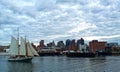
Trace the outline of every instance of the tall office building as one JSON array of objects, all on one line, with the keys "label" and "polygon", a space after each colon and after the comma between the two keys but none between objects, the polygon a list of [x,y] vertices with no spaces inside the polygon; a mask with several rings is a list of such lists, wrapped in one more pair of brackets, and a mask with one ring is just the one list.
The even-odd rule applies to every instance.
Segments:
[{"label": "tall office building", "polygon": [[80,44],[83,45],[84,45],[84,39],[82,37],[79,41]]},{"label": "tall office building", "polygon": [[68,39],[67,38],[65,48],[68,49],[69,49],[71,41],[72,40]]},{"label": "tall office building", "polygon": [[82,38],[78,40],[77,41],[77,47],[79,50],[87,48],[85,47],[86,45],[84,43],[84,39]]},{"label": "tall office building", "polygon": [[44,40],[41,40],[39,43],[39,47],[40,49],[44,48],[45,44],[44,46]]},{"label": "tall office building", "polygon": [[74,50],[74,51],[78,50],[77,47],[75,40],[74,38],[70,43],[69,50]]}]

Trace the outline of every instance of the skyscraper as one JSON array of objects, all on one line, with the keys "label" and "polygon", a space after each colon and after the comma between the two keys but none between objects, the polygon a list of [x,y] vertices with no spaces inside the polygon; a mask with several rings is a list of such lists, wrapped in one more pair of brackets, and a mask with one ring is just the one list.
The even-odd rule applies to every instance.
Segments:
[{"label": "skyscraper", "polygon": [[74,38],[70,43],[69,50],[73,50],[76,51],[77,50],[77,46]]},{"label": "skyscraper", "polygon": [[83,45],[84,45],[84,39],[82,37],[80,40],[80,44]]},{"label": "skyscraper", "polygon": [[41,40],[39,44],[40,49],[44,48],[44,40]]},{"label": "skyscraper", "polygon": [[84,45],[84,39],[82,38],[78,40],[77,41],[77,48],[80,49],[79,47]]},{"label": "skyscraper", "polygon": [[66,41],[66,46],[65,44],[66,49],[69,49],[71,41],[72,40],[68,39]]}]

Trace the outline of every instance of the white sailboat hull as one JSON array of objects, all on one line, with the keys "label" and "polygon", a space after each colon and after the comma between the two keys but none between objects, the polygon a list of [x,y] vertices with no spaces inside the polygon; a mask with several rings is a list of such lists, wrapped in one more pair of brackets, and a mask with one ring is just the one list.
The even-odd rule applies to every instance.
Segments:
[{"label": "white sailboat hull", "polygon": [[32,60],[32,57],[19,57],[21,58],[18,57],[16,58],[9,58],[8,61],[15,62],[28,62]]}]

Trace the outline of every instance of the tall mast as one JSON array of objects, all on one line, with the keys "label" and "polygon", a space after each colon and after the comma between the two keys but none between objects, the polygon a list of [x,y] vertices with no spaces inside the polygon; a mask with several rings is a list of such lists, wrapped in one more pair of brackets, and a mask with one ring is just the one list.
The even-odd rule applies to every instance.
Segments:
[{"label": "tall mast", "polygon": [[28,49],[26,39],[26,35],[25,38],[25,44],[26,56],[28,56]]},{"label": "tall mast", "polygon": [[17,38],[18,42],[17,40],[18,44],[18,55],[20,55],[20,51],[19,42],[19,26],[17,29],[18,34]]}]

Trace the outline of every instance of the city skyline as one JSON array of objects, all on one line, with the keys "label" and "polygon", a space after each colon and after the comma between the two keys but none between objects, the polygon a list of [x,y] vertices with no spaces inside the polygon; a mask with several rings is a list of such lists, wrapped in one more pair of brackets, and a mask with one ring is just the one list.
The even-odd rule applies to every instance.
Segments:
[{"label": "city skyline", "polygon": [[11,39],[11,36],[17,37],[17,29],[19,26],[20,32],[20,36],[26,36],[28,40],[29,40],[34,43],[38,44],[40,40],[45,40],[46,43],[48,43],[54,40],[56,42],[60,41],[61,40],[65,41],[67,39],[80,39],[81,37],[84,38],[85,41],[90,41],[95,39],[105,41],[112,42],[116,42],[120,43],[120,28],[119,30],[120,24],[120,17],[119,19],[120,13],[120,8],[119,10],[120,4],[119,6],[120,1],[118,0],[107,0],[109,1],[103,0],[86,0],[88,1],[80,0],[50,0],[46,1],[42,0],[19,0],[21,1],[15,0],[10,0],[4,1],[6,0],[0,0],[0,45],[9,44]]}]

